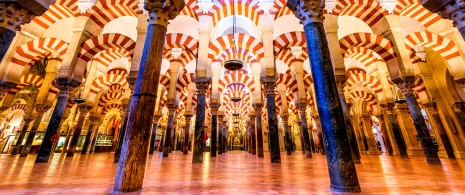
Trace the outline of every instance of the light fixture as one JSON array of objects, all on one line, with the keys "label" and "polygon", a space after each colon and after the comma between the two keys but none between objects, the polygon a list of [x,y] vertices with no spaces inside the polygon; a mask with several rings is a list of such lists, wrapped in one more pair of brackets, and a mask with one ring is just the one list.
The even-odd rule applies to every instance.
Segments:
[{"label": "light fixture", "polygon": [[240,70],[243,66],[243,62],[237,59],[237,55],[238,49],[236,45],[236,38],[235,40],[236,32],[236,20],[235,7],[235,3],[233,2],[233,24],[233,37],[232,41],[233,55],[233,59],[228,60],[225,62],[224,63],[224,68],[228,70],[235,71]]},{"label": "light fixture", "polygon": [[406,102],[405,96],[404,95],[399,88],[395,85],[392,86],[394,86],[393,89],[393,99],[395,103],[402,104]]}]

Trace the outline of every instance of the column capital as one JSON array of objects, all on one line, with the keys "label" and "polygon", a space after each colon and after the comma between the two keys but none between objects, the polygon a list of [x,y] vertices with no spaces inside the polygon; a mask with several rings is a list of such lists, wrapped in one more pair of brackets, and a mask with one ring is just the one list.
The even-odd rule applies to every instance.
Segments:
[{"label": "column capital", "polygon": [[153,123],[157,124],[159,120],[161,117],[162,116],[157,114],[153,116]]},{"label": "column capital", "polygon": [[37,113],[37,116],[43,116],[46,111],[51,107],[47,106],[46,106],[42,104],[37,104],[36,106],[35,104],[35,109]]},{"label": "column capital", "polygon": [[211,110],[211,114],[213,115],[217,115],[218,109],[219,106],[217,105],[212,105],[210,106]]},{"label": "column capital", "polygon": [[344,81],[336,79],[336,83],[337,89],[339,94],[344,94],[344,88],[346,85],[346,81]]},{"label": "column capital", "polygon": [[88,113],[92,108],[92,106],[90,105],[85,104],[83,103],[84,104],[79,104],[78,106],[79,112],[79,116],[84,116],[88,114]]},{"label": "column capital", "polygon": [[174,114],[176,110],[176,105],[174,104],[168,104],[167,106],[169,113],[169,115],[174,115]]},{"label": "column capital", "polygon": [[260,81],[262,81],[260,82],[264,85],[266,92],[266,94],[274,94],[274,90],[276,86],[276,84],[277,78],[268,78],[262,77]]},{"label": "column capital", "polygon": [[199,94],[206,94],[206,92],[208,89],[211,83],[211,78],[202,78],[194,77],[194,81]]},{"label": "column capital", "polygon": [[428,102],[430,103],[423,104],[424,108],[432,115],[436,115],[438,114],[437,105],[436,107],[436,102]]},{"label": "column capital", "polygon": [[25,24],[30,22],[34,16],[34,14],[27,9],[22,6],[15,3],[0,3],[0,27],[2,27],[10,30],[14,32],[22,30],[21,29],[21,25]]},{"label": "column capital", "polygon": [[407,78],[402,81],[395,84],[399,87],[402,91],[404,95],[413,95],[413,88],[415,83],[415,79],[411,78],[407,79]]},{"label": "column capital", "polygon": [[164,1],[160,0],[145,0],[145,8],[149,13],[149,18],[148,25],[159,25],[165,28],[166,28],[168,24],[168,20],[171,20],[175,18],[181,11],[185,5],[184,1],[180,0],[168,0]]},{"label": "column capital", "polygon": [[453,107],[454,112],[461,112],[462,103],[460,102],[455,102],[451,103],[451,105],[452,109]]},{"label": "column capital", "polygon": [[69,85],[70,84],[66,84],[62,85],[58,85],[58,89],[61,91],[58,92],[58,96],[61,97],[67,97],[71,94],[69,93],[74,90],[75,86]]},{"label": "column capital", "polygon": [[100,117],[94,116],[90,116],[89,119],[90,123],[96,125],[94,124],[98,124],[100,121]]},{"label": "column capital", "polygon": [[285,126],[288,122],[289,116],[287,115],[281,115],[282,121],[284,125],[285,123]]},{"label": "column capital", "polygon": [[439,7],[437,1],[430,0],[426,0],[421,2],[423,6],[431,12],[439,14],[443,19],[447,19],[452,20],[452,24],[459,29],[463,27],[465,27],[465,1],[459,0],[443,1],[439,1],[440,3],[447,2],[449,2],[444,5],[440,6]]},{"label": "column capital", "polygon": [[256,114],[260,115],[263,107],[263,104],[261,103],[255,103],[253,106]]},{"label": "column capital", "polygon": [[322,12],[325,6],[325,1],[323,0],[292,0],[288,1],[287,6],[293,11],[294,11],[295,16],[299,19],[301,24],[305,26],[310,23],[315,22],[319,23],[323,23],[324,17]]}]

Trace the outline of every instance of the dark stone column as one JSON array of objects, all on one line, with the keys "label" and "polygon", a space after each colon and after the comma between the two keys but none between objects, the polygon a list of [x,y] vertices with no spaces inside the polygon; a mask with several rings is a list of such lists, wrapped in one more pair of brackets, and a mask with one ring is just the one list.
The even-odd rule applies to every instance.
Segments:
[{"label": "dark stone column", "polygon": [[306,117],[306,102],[302,104],[301,104],[299,108],[299,111],[301,123],[301,130],[303,147],[302,148],[305,153],[307,159],[308,158],[312,158],[311,140],[313,140],[313,135],[310,133],[309,135]]},{"label": "dark stone column", "polygon": [[96,142],[98,135],[99,128],[101,124],[102,123],[97,123],[95,126],[95,127],[92,133],[89,151],[89,153],[94,153]]},{"label": "dark stone column", "polygon": [[[44,138],[35,161],[35,163],[44,163],[48,162],[50,155],[52,151],[52,148],[55,142],[55,138],[58,138],[57,132],[59,129],[62,116],[64,111],[65,111],[67,102],[69,97],[69,93],[73,90],[74,87],[78,85],[78,81],[74,84],[59,85],[60,92],[58,94],[58,99],[57,101],[45,133]],[[53,141],[52,139],[53,136]]]},{"label": "dark stone column", "polygon": [[163,151],[163,157],[168,157],[171,150],[172,140],[172,135],[174,119],[174,115],[176,110],[175,105],[168,105],[169,113],[167,126],[165,134],[165,139]]},{"label": "dark stone column", "polygon": [[204,78],[194,78],[198,92],[197,98],[195,127],[194,138],[193,163],[202,163],[203,161],[203,151],[204,135],[203,126],[205,118],[205,110],[206,96],[206,92],[209,86],[211,81],[210,78],[202,79]]},{"label": "dark stone column", "polygon": [[338,75],[340,76],[336,76],[336,83],[340,100],[341,100],[341,106],[344,114],[344,118],[347,130],[348,139],[351,147],[352,156],[353,156],[354,163],[359,164],[361,164],[360,158],[361,160],[360,152],[358,147],[357,138],[356,138],[354,129],[350,120],[350,108],[349,110],[350,105],[347,104],[346,101],[344,94],[344,88],[346,84],[346,80],[347,80],[346,76],[344,74],[343,77],[344,78],[340,78],[342,75]]},{"label": "dark stone column", "polygon": [[318,115],[313,115],[312,117],[315,121],[317,132],[318,140],[320,149],[319,150],[321,151],[319,151],[321,155],[326,155],[324,142],[321,126],[320,120]]},{"label": "dark stone column", "polygon": [[71,140],[70,145],[68,149],[66,157],[73,157],[79,140],[83,124],[87,114],[92,107],[93,106],[91,106],[84,104],[80,104],[79,106],[78,104],[79,114],[79,115],[77,123],[73,131],[73,136]]},{"label": "dark stone column", "polygon": [[27,130],[30,124],[33,120],[34,118],[25,115],[23,119],[23,123],[21,127],[21,132],[20,132],[16,143],[12,151],[11,155],[15,155],[19,153],[25,136],[27,132]]},{"label": "dark stone column", "polygon": [[274,91],[276,84],[276,78],[271,79],[263,78],[262,77],[262,82],[265,87],[266,92],[266,96],[268,119],[269,140],[271,160],[271,163],[280,163],[281,161],[280,155],[279,140],[279,136],[277,120],[276,108],[275,95]]},{"label": "dark stone column", "polygon": [[351,153],[351,149],[347,134],[343,111],[340,99],[338,95],[333,68],[331,61],[329,49],[323,24],[323,17],[324,2],[316,0],[292,0],[287,3],[289,8],[294,11],[296,16],[304,26],[310,62],[310,66],[314,81],[315,92],[315,96],[321,123],[324,142],[327,154],[326,153],[329,174],[330,178],[331,190],[337,192],[361,192],[360,188],[354,162]]},{"label": "dark stone column", "polygon": [[250,115],[250,119],[249,123],[250,121],[251,137],[251,144],[250,146],[252,150],[252,154],[255,155],[256,155],[257,146],[256,141],[257,143],[256,138],[255,121],[256,116],[254,115]]},{"label": "dark stone column", "polygon": [[390,124],[392,132],[398,148],[400,155],[402,159],[408,159],[407,148],[401,132],[400,126],[399,125],[394,114],[394,108],[395,104],[393,103],[389,103],[386,105],[380,105],[384,107],[385,107],[386,111]]},{"label": "dark stone column", "polygon": [[219,105],[211,105],[212,122],[211,131],[211,136],[210,134],[211,139],[211,143],[210,156],[212,157],[216,157],[217,153],[217,127],[218,129],[217,120],[217,113]]},{"label": "dark stone column", "polygon": [[82,149],[81,154],[86,154],[88,152],[91,141],[92,133],[96,130],[94,130],[96,127],[97,122],[98,124],[99,118],[94,116],[90,116],[89,118],[89,122],[90,124],[88,128],[84,143]]},{"label": "dark stone column", "polygon": [[16,31],[20,31],[21,25],[27,23],[31,21],[34,14],[28,8],[21,5],[17,3],[6,3],[0,2],[0,18],[3,18],[0,22],[0,62],[2,61],[13,40],[16,35]]},{"label": "dark stone column", "polygon": [[410,113],[411,116],[414,122],[415,127],[417,131],[417,134],[427,161],[427,163],[432,165],[435,164],[440,165],[441,163],[435,147],[432,141],[431,136],[428,129],[420,108],[413,92],[413,88],[415,79],[412,77],[406,77],[404,81],[396,84],[402,91],[405,96]]},{"label": "dark stone column", "polygon": [[224,153],[223,140],[223,123],[224,115],[220,114],[218,116],[218,154],[220,154]]},{"label": "dark stone column", "polygon": [[[127,126],[129,114],[129,107],[132,100],[132,93],[128,104],[127,103],[125,108],[123,104],[123,112],[124,114],[122,118],[123,120],[121,124],[120,129],[118,132],[118,136],[115,149],[114,158],[114,163],[118,163],[119,161],[125,134]],[[128,80],[129,88],[130,88],[132,92],[134,92],[135,84],[135,80],[133,79],[126,79]]]},{"label": "dark stone column", "polygon": [[262,108],[262,104],[260,103],[256,103],[254,106],[255,111],[256,115],[255,122],[256,122],[257,144],[257,156],[260,157],[264,157],[263,139],[262,126],[261,116]]},{"label": "dark stone column", "polygon": [[381,131],[383,135],[382,137],[383,137],[384,144],[386,148],[387,154],[390,156],[394,155],[393,154],[393,152],[389,136],[387,132],[386,126],[384,121],[384,117],[383,114],[382,114],[375,116],[379,119],[380,127]]},{"label": "dark stone column", "polygon": [[21,151],[20,157],[26,157],[29,153],[30,149],[35,138],[36,133],[41,122],[42,118],[44,114],[49,108],[50,107],[45,107],[42,105],[36,105],[36,110],[37,114],[35,118],[25,144],[22,150]]},{"label": "dark stone column", "polygon": [[156,115],[153,117],[152,134],[150,143],[149,154],[153,154],[155,150],[156,137],[156,133],[158,124],[158,122],[161,116],[160,115]]},{"label": "dark stone column", "polygon": [[184,136],[184,137],[183,154],[186,155],[188,154],[189,148],[190,146],[189,141],[190,127],[192,115],[186,114],[185,116],[186,124]]},{"label": "dark stone column", "polygon": [[138,191],[142,189],[149,144],[152,129],[151,129],[155,107],[161,66],[162,62],[164,45],[168,22],[169,19],[174,19],[179,12],[184,6],[184,2],[176,0],[168,0],[163,3],[152,0],[145,0],[145,7],[149,14],[149,18],[145,43],[141,59],[139,71],[135,87],[129,108],[127,126],[123,141],[118,168],[115,179],[114,192],[129,192]]},{"label": "dark stone column", "polygon": [[453,109],[455,113],[459,120],[462,130],[465,132],[465,114],[463,114],[461,109],[462,105],[462,103],[460,102],[455,102],[457,103],[452,103],[451,106]]},{"label": "dark stone column", "polygon": [[291,135],[288,124],[288,116],[286,115],[284,115],[280,118],[282,118],[283,126],[285,134],[284,139],[285,137],[284,141],[286,153],[287,155],[291,155],[292,149]]},{"label": "dark stone column", "polygon": [[228,131],[229,127],[227,125],[227,121],[223,121],[223,151],[224,153],[228,152],[228,141],[227,143],[228,135]]},{"label": "dark stone column", "polygon": [[430,102],[432,103],[423,104],[424,108],[427,110],[431,117],[431,119],[430,119],[435,125],[438,136],[441,141],[445,151],[446,151],[448,158],[455,158],[455,155],[451,144],[439,115],[436,104],[435,102]]}]

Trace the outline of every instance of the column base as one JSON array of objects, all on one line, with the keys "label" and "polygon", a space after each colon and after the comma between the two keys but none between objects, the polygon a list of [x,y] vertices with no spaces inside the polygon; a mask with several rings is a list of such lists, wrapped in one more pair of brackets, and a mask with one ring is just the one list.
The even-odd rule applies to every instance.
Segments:
[{"label": "column base", "polygon": [[449,158],[445,150],[439,150],[438,152],[438,156],[441,158]]},{"label": "column base", "polygon": [[423,150],[419,148],[415,148],[411,149],[412,148],[408,149],[407,148],[407,153],[409,157],[420,157],[424,156]]},{"label": "column base", "polygon": [[337,186],[331,185],[330,188],[332,192],[361,192],[361,188],[359,186],[357,187],[347,187]]},{"label": "column base", "polygon": [[381,153],[377,148],[375,149],[376,148],[372,148],[368,150],[367,153],[369,155],[381,155]]},{"label": "column base", "polygon": [[456,159],[465,159],[465,151],[454,151],[454,156],[455,154]]}]

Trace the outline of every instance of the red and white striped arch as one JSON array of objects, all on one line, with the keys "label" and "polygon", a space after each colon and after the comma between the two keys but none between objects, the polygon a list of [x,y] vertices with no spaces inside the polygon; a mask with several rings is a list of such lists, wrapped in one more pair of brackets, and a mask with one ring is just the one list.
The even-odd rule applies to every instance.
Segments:
[{"label": "red and white striped arch", "polygon": [[128,75],[128,71],[126,69],[122,68],[115,68],[113,69],[112,69],[106,72],[108,73],[105,74],[113,74],[120,75],[124,77],[127,77]]},{"label": "red and white striped arch", "polygon": [[98,104],[99,107],[102,107],[108,104],[109,103],[121,103],[121,99],[122,100],[124,95],[120,92],[109,92],[101,96],[99,101]]},{"label": "red and white striped arch", "polygon": [[219,91],[222,92],[224,88],[228,85],[232,83],[241,83],[248,87],[251,92],[255,90],[253,78],[248,75],[241,72],[235,73],[237,72],[234,72],[230,74],[226,74],[220,78],[219,85]]},{"label": "red and white striped arch", "polygon": [[159,83],[163,85],[163,87],[164,85],[166,89],[168,89],[170,82],[171,77],[170,70],[168,70],[165,74],[161,75],[160,76]]},{"label": "red and white striped arch", "polygon": [[[55,54],[59,54],[61,56],[65,54],[68,48],[68,44],[60,39],[54,38],[41,38],[34,40],[30,41],[17,48],[15,52],[12,57],[11,64],[12,62],[12,68],[16,67],[27,66],[31,66],[37,61],[45,57],[51,53],[55,55]],[[62,59],[59,60],[62,61]]]},{"label": "red and white striped arch", "polygon": [[188,0],[186,3],[186,5],[181,11],[179,14],[189,16],[197,20],[198,20],[198,15],[202,12],[199,9],[195,0]]},{"label": "red and white striped arch", "polygon": [[376,97],[372,94],[368,92],[364,91],[355,91],[350,93],[350,97],[354,99],[357,98],[363,99],[363,100],[367,102],[367,103],[373,111],[377,112],[378,110],[377,106],[377,102]]},{"label": "red and white striped arch", "polygon": [[250,94],[251,94],[247,87],[244,84],[240,83],[232,83],[225,88],[225,94],[223,97],[223,104],[227,104],[230,101],[231,97],[241,97],[241,100],[248,104],[248,105],[252,105]]},{"label": "red and white striped arch", "polygon": [[172,50],[165,50],[163,55],[165,59],[166,59],[171,62],[169,63],[177,62],[181,64],[184,67],[189,63],[194,60],[196,59],[194,55],[193,54],[189,52],[184,49],[183,49],[181,54],[177,59],[173,57]]},{"label": "red and white striped arch", "polygon": [[306,92],[308,88],[313,84],[313,80],[312,76],[305,71],[303,73],[304,82],[305,90]]},{"label": "red and white striped arch", "polygon": [[102,51],[95,56],[93,60],[98,62],[105,67],[107,67],[113,62],[118,59],[125,58],[130,62],[132,58],[132,56],[126,49],[122,48],[112,47],[114,48],[109,48]]},{"label": "red and white striped arch", "polygon": [[165,106],[166,102],[168,99],[168,91],[165,91],[162,95],[160,99],[160,105],[159,109],[161,109]]},{"label": "red and white striped arch", "polygon": [[24,112],[27,106],[26,104],[21,104],[17,103],[19,104],[14,104],[14,105],[10,107],[11,112],[18,110],[23,110]]},{"label": "red and white striped arch", "polygon": [[137,17],[138,15],[142,13],[138,6],[139,1],[131,0],[99,0],[91,9],[87,11],[84,15],[89,17],[93,21],[101,28],[102,28],[111,21],[120,17],[127,16]]},{"label": "red and white striped arch", "polygon": [[[222,19],[233,15],[233,11],[237,15],[241,15],[253,21],[255,25],[259,26],[260,15],[264,13],[258,6],[259,0],[220,0],[216,1],[213,1],[214,4],[212,8],[209,12],[208,15],[212,16],[213,27]],[[232,6],[234,2],[235,6]]]},{"label": "red and white striped arch", "polygon": [[82,45],[82,49],[80,54],[80,58],[86,62],[87,62],[100,52],[112,48],[119,48],[126,49],[132,58],[134,51],[135,45],[135,41],[125,35],[112,33],[110,34],[105,34],[97,36],[86,41]]},{"label": "red and white striped arch", "polygon": [[77,0],[57,0],[54,4],[50,5],[48,9],[45,13],[40,16],[34,18],[31,23],[35,23],[44,28],[45,29],[49,28],[52,25],[58,21],[68,18],[75,17],[79,12],[77,4],[76,5]]},{"label": "red and white striped arch", "polygon": [[[457,66],[463,66],[463,61],[460,56],[460,54],[454,42],[442,36],[433,33],[427,32],[415,32],[408,35],[404,38],[405,40],[406,48],[411,51],[412,58],[414,54],[414,47],[418,45],[431,49],[435,51],[445,59],[452,67]],[[416,56],[414,58],[418,59]],[[415,59],[412,60],[415,62]]]},{"label": "red and white striped arch", "polygon": [[383,89],[381,83],[377,78],[367,74],[366,73],[365,71],[359,71],[362,69],[349,69],[348,72],[348,79],[346,83],[347,87],[351,88],[353,84],[360,82],[366,87],[370,88],[374,93],[379,93],[383,91]]},{"label": "red and white striped arch", "polygon": [[166,35],[164,50],[170,50],[173,48],[182,48],[188,50],[187,52],[193,53],[192,54],[196,57],[197,57],[198,49],[198,44],[197,40],[192,37],[185,34],[179,33],[171,33]]},{"label": "red and white striped arch", "polygon": [[241,48],[238,48],[236,54],[233,48],[229,48],[221,52],[214,61],[216,62],[220,62],[222,64],[226,61],[231,59],[235,59],[238,58],[244,60],[247,64],[258,63],[258,61],[257,59],[249,50]]},{"label": "red and white striped arch", "polygon": [[285,33],[276,38],[273,42],[274,46],[274,51],[275,55],[278,55],[282,49],[288,48],[291,46],[296,46],[307,47],[306,42],[305,33],[301,31],[295,31],[291,32]]},{"label": "red and white striped arch", "polygon": [[95,99],[96,94],[100,92],[100,90],[106,87],[109,87],[114,84],[118,84],[125,88],[127,84],[128,84],[126,79],[124,76],[117,74],[107,74],[95,79],[92,83],[90,90],[90,95],[89,99]]},{"label": "red and white striped arch", "polygon": [[314,99],[312,95],[313,94],[307,93],[306,92],[308,104],[308,107],[311,107],[309,108],[313,107],[314,103]]},{"label": "red and white striped arch", "polygon": [[374,34],[368,33],[354,33],[343,37],[340,41],[340,45],[343,56],[350,48],[357,47],[364,47],[372,50],[381,56],[386,62],[391,60],[395,58],[396,54],[393,49],[392,45],[390,41],[380,36]]},{"label": "red and white striped arch", "polygon": [[188,73],[186,69],[183,69],[183,71],[179,76],[176,83],[176,90],[180,92],[188,86],[189,84],[194,82],[194,73]]},{"label": "red and white striped arch", "polygon": [[110,104],[106,105],[103,109],[103,110],[102,114],[104,115],[110,111],[113,110],[120,112],[122,110],[122,106],[119,104]]},{"label": "red and white striped arch", "polygon": [[290,70],[287,70],[285,74],[280,73],[279,76],[278,81],[277,79],[276,85],[281,84],[281,83],[285,85],[288,89],[288,90],[292,92],[296,92],[298,91],[297,80],[292,75]]},{"label": "red and white striped arch", "polygon": [[244,102],[230,102],[225,105],[226,115],[226,117],[232,117],[232,111],[234,111],[236,110],[240,112],[240,117],[245,118],[247,116],[248,112],[248,105]]},{"label": "red and white striped arch", "polygon": [[362,63],[363,64],[368,68],[369,67],[376,66],[375,63],[375,62],[380,61],[372,54],[373,50],[363,47],[350,47],[346,52],[344,56],[344,58],[350,58],[355,59]]},{"label": "red and white striped arch", "polygon": [[274,10],[277,10],[275,14],[275,18],[274,20],[278,19],[280,17],[287,15],[294,15],[294,13],[286,6],[287,2],[286,0],[277,0],[275,1]]},{"label": "red and white striped arch", "polygon": [[233,40],[233,36],[235,36],[236,40],[236,44],[237,48],[241,48],[246,49],[252,53],[256,57],[259,62],[261,60],[260,59],[264,57],[264,48],[262,42],[257,39],[249,35],[243,34],[238,34],[234,35],[230,34],[229,35],[225,35],[217,38],[217,39],[210,42],[209,47],[208,56],[213,62],[217,56],[223,51],[232,47],[235,44],[231,41]]},{"label": "red and white striped arch", "polygon": [[386,15],[389,13],[385,10],[379,5],[377,1],[373,0],[340,0],[332,11],[332,15],[343,16],[352,16],[360,19],[368,25],[372,27],[378,22]]},{"label": "red and white striped arch", "polygon": [[292,50],[288,48],[284,48],[286,49],[282,49],[276,57],[277,60],[281,60],[282,61],[290,67],[296,62],[300,62],[303,63],[308,57],[307,48],[302,48],[302,52],[299,58],[294,58],[296,57],[292,54]]},{"label": "red and white striped arch", "polygon": [[419,77],[417,77],[415,81],[415,83],[413,87],[411,88],[413,89],[415,93],[415,97],[420,100],[422,101],[426,101],[428,100],[428,96],[426,92],[426,85],[423,80]]},{"label": "red and white striped arch", "polygon": [[398,2],[394,10],[394,14],[398,15],[403,16],[409,17],[419,22],[425,26],[427,28],[433,24],[441,19],[439,15],[434,13],[432,13],[425,9],[421,4],[419,0],[398,0]]},{"label": "red and white striped arch", "polygon": [[33,74],[26,74],[21,77],[19,84],[18,84],[13,88],[8,91],[8,94],[13,95],[14,95],[18,92],[25,87],[30,85],[34,85],[39,88],[41,87],[43,82],[43,78],[37,75]]}]

